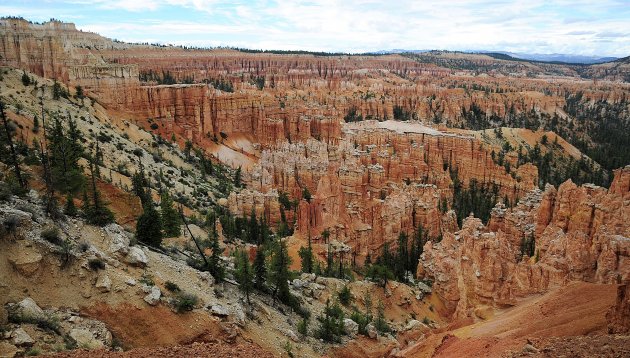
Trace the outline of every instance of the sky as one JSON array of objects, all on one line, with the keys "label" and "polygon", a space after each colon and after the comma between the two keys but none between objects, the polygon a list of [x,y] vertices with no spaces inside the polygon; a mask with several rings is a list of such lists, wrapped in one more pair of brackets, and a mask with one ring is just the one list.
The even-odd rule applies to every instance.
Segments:
[{"label": "sky", "polygon": [[304,50],[354,53],[393,49],[424,50],[428,49],[505,51],[523,53],[555,53],[622,57],[630,55],[630,0],[525,0],[509,1],[487,0],[444,0],[440,1],[402,0],[252,0],[248,1],[204,0],[74,0],[62,1],[0,0],[0,16],[21,16],[32,21],[42,22],[52,18],[75,23],[79,29],[96,32],[107,37],[130,42],[143,42],[208,47],[226,46],[259,49]]}]

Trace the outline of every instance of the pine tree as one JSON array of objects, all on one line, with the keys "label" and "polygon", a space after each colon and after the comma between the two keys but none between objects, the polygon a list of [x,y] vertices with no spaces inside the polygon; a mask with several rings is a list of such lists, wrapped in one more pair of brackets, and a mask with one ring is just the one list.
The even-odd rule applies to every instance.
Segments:
[{"label": "pine tree", "polygon": [[247,242],[252,243],[258,243],[260,238],[259,235],[260,235],[258,222],[256,217],[254,208],[253,207],[250,216],[248,232],[248,237]]},{"label": "pine tree", "polygon": [[248,255],[246,251],[242,250],[236,253],[237,262],[236,263],[236,270],[235,275],[236,279],[239,284],[239,288],[246,296],[247,301],[249,305],[251,305],[250,294],[254,284],[254,272],[250,264]]},{"label": "pine tree", "polygon": [[375,327],[379,332],[384,333],[390,332],[390,328],[385,319],[383,302],[379,300],[377,307],[377,316],[375,320]]},{"label": "pine tree", "polygon": [[89,199],[85,195],[86,201],[84,204],[84,214],[88,222],[88,223],[100,226],[104,226],[114,221],[114,216],[107,206],[105,202],[100,199],[100,193],[97,188],[96,183],[96,178],[94,172],[94,164],[91,156],[88,158],[89,162],[91,174],[92,192],[92,203],[89,203]]},{"label": "pine tree", "polygon": [[311,239],[309,235],[308,242],[308,247],[301,247],[299,251],[299,255],[301,259],[301,271],[307,273],[313,273],[313,265],[314,257],[311,243]]},{"label": "pine tree", "polygon": [[143,213],[137,220],[135,236],[137,240],[154,247],[160,247],[162,242],[162,223],[159,212],[154,208],[152,202],[144,207]]},{"label": "pine tree", "polygon": [[161,196],[160,208],[163,228],[165,238],[166,237],[176,237],[181,235],[181,219],[179,214],[173,205],[173,201],[168,192],[164,191]]},{"label": "pine tree", "polygon": [[236,188],[240,188],[242,185],[241,171],[241,167],[238,167],[236,171],[234,177],[234,185]]},{"label": "pine tree", "polygon": [[224,276],[224,269],[221,263],[221,257],[222,251],[220,247],[218,233],[216,229],[216,224],[214,224],[209,234],[210,248],[212,251],[211,257],[209,259],[209,270],[217,282],[223,281]]},{"label": "pine tree", "polygon": [[259,245],[257,248],[256,254],[253,266],[254,272],[255,273],[254,284],[255,288],[262,291],[265,291],[265,284],[267,273],[266,265],[265,260],[265,251],[263,246]]},{"label": "pine tree", "polygon": [[77,209],[75,205],[74,204],[74,200],[73,198],[69,193],[66,197],[66,205],[64,209],[64,214],[68,215],[69,216],[73,216],[73,217],[77,215]]},{"label": "pine tree", "polygon": [[[6,139],[6,145],[8,146],[12,164],[13,164],[15,177],[17,179],[20,191],[25,191],[27,185],[26,181],[23,177],[20,167],[20,162],[18,158],[16,150],[12,139],[13,133],[9,124],[7,120],[6,115],[4,109],[4,103],[0,101],[0,115],[2,118]],[[0,142],[0,154],[3,154],[3,159],[5,156],[5,144]]]},{"label": "pine tree", "polygon": [[29,86],[31,83],[31,78],[27,75],[25,71],[23,71],[23,76],[22,74],[21,80],[24,86]]},{"label": "pine tree", "polygon": [[289,267],[291,260],[285,242],[282,241],[278,243],[276,251],[272,257],[271,266],[271,272],[270,272],[274,288],[273,296],[291,307],[295,299],[290,293],[288,284],[289,274]]},{"label": "pine tree", "polygon": [[340,338],[343,333],[343,323],[344,315],[342,310],[336,302],[332,307],[328,298],[323,314],[318,317],[317,318],[320,324],[316,333],[317,337],[327,342],[340,342]]},{"label": "pine tree", "polygon": [[[68,121],[68,130],[65,130],[59,117],[56,117],[47,132],[48,150],[52,183],[55,188],[64,193],[75,193],[79,192],[85,183],[85,178],[83,171],[78,162],[82,155],[84,154],[81,135],[74,120],[70,117]],[[95,162],[96,168],[94,173],[98,178],[98,166]]]}]

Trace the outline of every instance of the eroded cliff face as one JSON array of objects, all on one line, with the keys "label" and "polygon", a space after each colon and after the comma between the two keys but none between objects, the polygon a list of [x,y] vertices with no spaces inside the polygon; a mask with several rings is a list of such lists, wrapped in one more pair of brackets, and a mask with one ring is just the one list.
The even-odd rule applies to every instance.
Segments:
[{"label": "eroded cliff face", "polygon": [[[359,124],[344,124],[341,138],[329,143],[312,139],[294,143],[285,142],[272,149],[263,151],[259,161],[247,175],[248,190],[230,194],[229,209],[238,215],[249,216],[253,206],[257,215],[265,215],[266,221],[275,227],[280,223],[280,210],[284,211],[290,226],[294,220],[297,235],[318,239],[321,232],[328,229],[331,238],[350,246],[359,258],[368,255],[377,256],[384,243],[395,243],[401,231],[411,236],[420,225],[434,238],[445,232],[458,230],[454,212],[444,214],[440,209],[441,201],[450,202],[452,195],[452,180],[448,168],[458,168],[458,178],[466,185],[473,179],[482,184],[497,184],[502,198],[506,196],[512,199],[522,196],[534,187],[537,180],[537,169],[529,164],[517,168],[514,176],[507,174],[504,167],[494,163],[490,155],[493,146],[483,142],[475,132],[454,133],[441,131],[415,123],[365,121]],[[296,200],[296,205],[281,208],[279,204],[279,191]],[[305,200],[303,194],[306,189],[311,195],[311,200]]]},{"label": "eroded cliff face", "polygon": [[[464,317],[472,314],[473,309],[480,305],[513,305],[519,297],[534,293],[540,293],[573,280],[602,283],[630,282],[630,223],[629,190],[630,166],[616,171],[613,184],[609,190],[591,185],[576,186],[569,180],[556,189],[549,185],[544,192],[536,189],[523,198],[515,208],[510,210],[499,204],[493,211],[491,221],[485,226],[476,218],[468,218],[459,232],[445,234],[442,243],[430,242],[426,244],[418,269],[420,276],[434,280],[433,288],[444,300],[456,317]],[[527,240],[535,241],[532,258],[527,256]]]}]

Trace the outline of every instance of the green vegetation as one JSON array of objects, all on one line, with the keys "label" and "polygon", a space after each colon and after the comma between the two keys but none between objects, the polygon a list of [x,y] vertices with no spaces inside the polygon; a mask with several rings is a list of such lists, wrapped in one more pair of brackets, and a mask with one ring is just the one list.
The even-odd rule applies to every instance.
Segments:
[{"label": "green vegetation", "polygon": [[330,304],[330,300],[327,300],[323,314],[316,318],[319,322],[319,326],[316,332],[316,337],[328,342],[341,342],[340,338],[344,332],[344,327],[343,323],[344,315],[343,311],[336,301],[333,305]]}]

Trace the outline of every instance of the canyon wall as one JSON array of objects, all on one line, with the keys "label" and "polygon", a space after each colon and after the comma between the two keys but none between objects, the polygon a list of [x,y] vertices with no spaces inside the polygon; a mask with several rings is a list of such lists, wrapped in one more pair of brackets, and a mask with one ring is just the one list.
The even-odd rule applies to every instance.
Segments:
[{"label": "canyon wall", "polygon": [[[514,305],[518,298],[529,294],[547,292],[551,287],[563,285],[572,280],[602,283],[628,283],[630,279],[630,225],[627,219],[630,215],[630,166],[615,171],[615,178],[609,190],[591,185],[576,186],[569,180],[556,189],[548,185],[545,191],[533,190],[513,209],[506,209],[500,204],[494,209],[489,224],[485,226],[476,218],[468,218],[460,231],[445,234],[441,243],[430,242],[426,244],[418,269],[419,275],[434,281],[433,288],[457,318],[467,316],[479,305]],[[528,258],[525,242],[535,240],[533,255]]]}]

